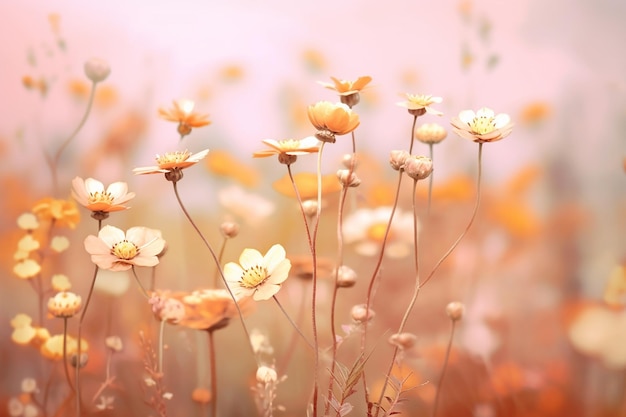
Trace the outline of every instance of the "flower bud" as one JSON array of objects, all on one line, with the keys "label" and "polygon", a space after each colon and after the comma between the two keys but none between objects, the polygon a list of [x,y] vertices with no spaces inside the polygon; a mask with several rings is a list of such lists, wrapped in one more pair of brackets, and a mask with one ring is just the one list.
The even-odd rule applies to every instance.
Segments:
[{"label": "flower bud", "polygon": [[358,177],[355,172],[352,172],[348,169],[341,169],[337,171],[337,176],[341,184],[345,187],[357,187],[361,184],[361,180]]},{"label": "flower bud", "polygon": [[446,307],[446,313],[451,320],[453,321],[457,321],[461,319],[464,313],[465,307],[463,303],[456,301],[454,302],[450,302]]},{"label": "flower bud", "polygon": [[409,152],[402,150],[392,150],[390,154],[390,164],[393,169],[397,171],[403,169],[406,161],[410,156]]},{"label": "flower bud", "polygon": [[233,238],[237,236],[239,232],[239,226],[238,224],[234,222],[226,221],[221,224],[220,228],[223,235],[228,238]]},{"label": "flower bud", "polygon": [[105,80],[109,76],[110,72],[110,67],[107,62],[101,59],[95,58],[90,58],[84,65],[84,70],[86,75],[92,82],[97,83]]},{"label": "flower bud", "polygon": [[336,285],[340,288],[348,288],[354,286],[356,282],[357,276],[356,272],[351,268],[345,265],[341,265],[337,271],[337,280]]},{"label": "flower bud", "polygon": [[118,336],[110,336],[105,339],[105,345],[114,352],[118,352],[122,351],[123,347],[122,339]]},{"label": "flower bud", "polygon": [[342,163],[345,168],[353,168],[353,169],[358,165],[358,161],[355,154],[351,153],[347,154],[345,154],[342,158]]},{"label": "flower bud", "polygon": [[404,170],[408,176],[416,180],[422,180],[426,178],[431,174],[433,170],[433,166],[432,161],[430,158],[423,156],[411,156],[405,161]]},{"label": "flower bud", "polygon": [[316,200],[306,200],[302,202],[302,207],[304,212],[306,216],[311,217],[316,216],[318,207],[318,204]]},{"label": "flower bud", "polygon": [[444,127],[436,123],[429,123],[419,126],[414,132],[414,137],[418,140],[423,143],[430,144],[435,144],[440,142],[447,137],[447,132]]},{"label": "flower bud", "polygon": [[367,309],[366,304],[359,304],[361,305],[356,305],[352,307],[351,314],[352,319],[357,322],[362,323],[369,321],[375,317],[375,312],[371,309]]},{"label": "flower bud", "polygon": [[414,346],[417,340],[417,336],[411,333],[404,332],[402,333],[397,333],[390,336],[388,340],[390,344],[394,345],[401,349],[405,350],[410,348]]}]

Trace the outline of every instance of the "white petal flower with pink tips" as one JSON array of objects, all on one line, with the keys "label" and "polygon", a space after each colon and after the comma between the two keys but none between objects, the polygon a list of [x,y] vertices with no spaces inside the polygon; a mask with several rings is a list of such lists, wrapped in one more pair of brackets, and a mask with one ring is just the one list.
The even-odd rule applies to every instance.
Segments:
[{"label": "white petal flower with pink tips", "polygon": [[149,267],[157,265],[159,261],[157,256],[163,251],[166,241],[160,237],[162,232],[144,227],[132,227],[125,232],[113,226],[107,225],[102,228],[97,236],[90,235],[85,239],[84,244],[86,250],[91,256],[91,260],[100,268],[113,271],[122,271],[127,270],[134,266],[145,266]]}]

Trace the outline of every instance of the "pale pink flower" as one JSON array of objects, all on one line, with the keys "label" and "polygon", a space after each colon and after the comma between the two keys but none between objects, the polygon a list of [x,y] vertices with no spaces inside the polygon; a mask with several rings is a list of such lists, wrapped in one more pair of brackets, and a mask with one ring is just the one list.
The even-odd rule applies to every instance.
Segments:
[{"label": "pale pink flower", "polygon": [[512,131],[513,125],[510,121],[509,115],[503,113],[495,115],[494,111],[488,108],[484,107],[475,112],[471,110],[467,110],[461,111],[458,117],[451,120],[454,132],[458,135],[464,138],[469,139],[477,143],[481,143],[497,141],[502,139],[509,135]]},{"label": "pale pink flower", "polygon": [[195,164],[204,158],[205,158],[209,151],[208,149],[192,154],[187,150],[183,151],[169,152],[162,155],[156,155],[157,166],[142,167],[134,168],[133,171],[136,174],[144,174],[167,173],[175,171],[179,171]]},{"label": "pale pink flower", "polygon": [[113,226],[107,225],[102,228],[97,237],[93,235],[88,236],[84,242],[85,249],[91,256],[91,260],[100,268],[113,271],[122,271],[127,270],[134,266],[145,266],[149,267],[157,265],[159,261],[157,255],[162,252],[166,242],[161,237],[160,231],[141,227],[132,227],[125,232]]},{"label": "pale pink flower", "polygon": [[396,103],[400,106],[407,108],[409,112],[414,115],[418,116],[422,115],[426,113],[434,115],[441,116],[443,113],[434,109],[429,106],[433,104],[437,104],[442,102],[442,97],[434,97],[430,95],[417,95],[406,93],[404,96],[406,97],[406,101]]},{"label": "pale pink flower", "polygon": [[283,282],[287,279],[291,265],[290,261],[286,257],[285,249],[281,245],[277,244],[270,248],[264,257],[258,250],[246,248],[242,253],[239,259],[239,264],[232,262],[227,263],[224,267],[224,276],[231,290],[236,297],[252,296],[254,300],[267,300],[276,294],[279,290]]},{"label": "pale pink flower", "polygon": [[115,182],[111,184],[105,189],[104,185],[99,181],[92,178],[83,179],[79,177],[75,177],[72,182],[72,188],[71,193],[73,198],[81,205],[94,212],[110,212],[128,209],[124,204],[136,196],[134,192],[128,192],[128,187],[126,182]]}]

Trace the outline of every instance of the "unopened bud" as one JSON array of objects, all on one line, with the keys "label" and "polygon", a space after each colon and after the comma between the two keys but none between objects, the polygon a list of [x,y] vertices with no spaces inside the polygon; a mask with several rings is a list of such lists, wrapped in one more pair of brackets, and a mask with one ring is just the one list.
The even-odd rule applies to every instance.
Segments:
[{"label": "unopened bud", "polygon": [[392,150],[390,154],[390,164],[393,169],[397,171],[403,169],[406,161],[410,156],[409,152],[402,150]]},{"label": "unopened bud", "polygon": [[87,364],[88,360],[88,354],[84,352],[80,354],[80,360],[78,360],[78,355],[74,352],[71,356],[70,363],[72,367],[76,368],[78,365],[81,369],[82,368]]},{"label": "unopened bud", "polygon": [[239,226],[238,224],[234,222],[226,221],[221,224],[220,228],[223,235],[228,238],[233,238],[237,236],[239,232]]},{"label": "unopened bud", "polygon": [[265,366],[260,366],[257,370],[256,374],[256,378],[258,382],[263,384],[272,383],[277,381],[277,372],[272,368]]},{"label": "unopened bud", "polygon": [[316,216],[318,208],[318,204],[316,200],[306,200],[302,202],[302,208],[306,216],[311,217]]},{"label": "unopened bud", "polygon": [[357,187],[361,184],[361,180],[358,177],[355,172],[352,172],[348,169],[341,169],[337,171],[337,176],[341,184],[345,187]]},{"label": "unopened bud", "polygon": [[414,132],[414,137],[421,142],[428,144],[435,144],[440,142],[447,137],[447,132],[444,127],[436,123],[428,123],[420,126]]},{"label": "unopened bud", "polygon": [[401,333],[392,334],[389,338],[389,343],[398,347],[405,350],[410,348],[414,346],[417,340],[417,336],[411,333],[405,332]]},{"label": "unopened bud", "polygon": [[95,58],[90,58],[84,65],[84,70],[86,75],[92,82],[97,83],[105,80],[109,76],[110,72],[110,67],[107,62],[101,59]]},{"label": "unopened bud", "polygon": [[337,273],[337,280],[336,285],[340,288],[348,288],[354,286],[356,282],[357,276],[356,272],[351,268],[345,265],[343,265],[338,268]]},{"label": "unopened bud", "polygon": [[451,320],[453,321],[457,321],[461,319],[464,313],[465,307],[463,303],[456,301],[454,302],[450,302],[446,307],[446,313]]},{"label": "unopened bud", "polygon": [[408,176],[416,180],[422,180],[428,177],[432,173],[433,169],[433,164],[431,159],[427,157],[423,156],[411,156],[405,161],[404,170]]},{"label": "unopened bud", "polygon": [[345,154],[342,158],[342,163],[344,167],[354,169],[357,165],[358,162],[355,154],[351,153],[349,154]]},{"label": "unopened bud", "polygon": [[371,309],[367,309],[366,304],[359,304],[361,305],[356,305],[352,307],[351,314],[352,319],[357,322],[362,323],[369,321],[375,317],[375,312]]}]

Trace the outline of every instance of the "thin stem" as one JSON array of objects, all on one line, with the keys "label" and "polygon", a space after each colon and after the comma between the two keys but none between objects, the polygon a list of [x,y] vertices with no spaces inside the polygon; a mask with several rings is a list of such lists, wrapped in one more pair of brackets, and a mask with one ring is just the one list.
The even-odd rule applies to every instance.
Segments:
[{"label": "thin stem", "polygon": [[275,295],[272,297],[282,312],[290,323],[302,338],[307,344],[307,345],[313,349],[314,347],[313,345],[306,337],[302,332],[297,325],[291,318],[284,308]]},{"label": "thin stem", "polygon": [[252,346],[249,332],[245,323],[244,317],[236,298],[228,285],[218,258],[214,250],[187,211],[179,195],[176,181],[172,181],[175,195],[181,209],[188,220],[203,242],[208,249],[216,265],[219,274],[226,289],[234,302],[245,334],[247,339],[247,343],[254,355],[254,350]]},{"label": "thin stem", "polygon": [[312,308],[312,330],[314,339],[315,355],[314,384],[313,399],[312,397],[313,407],[313,417],[317,417],[317,404],[318,396],[319,374],[319,343],[317,329],[316,311],[317,307],[316,303],[317,291],[317,250],[316,246],[321,214],[321,205],[322,183],[321,170],[323,149],[326,142],[322,142],[320,146],[317,161],[317,201],[316,214],[311,244],[311,248],[313,264]]},{"label": "thin stem", "polygon": [[[86,301],[80,316],[78,327],[77,356],[75,374],[76,408],[77,417],[80,417],[81,413],[80,377],[81,361],[82,328],[83,322],[92,297],[96,279],[99,269],[98,265],[95,265],[94,272],[91,282]],[[98,218],[98,233],[102,227],[102,220]]]},{"label": "thin stem", "polygon": [[156,282],[156,264],[155,266],[151,268],[150,283],[150,290],[153,291],[155,290]]},{"label": "thin stem", "polygon": [[[285,355],[283,355],[281,359],[281,363],[277,367],[277,371],[278,375],[285,375],[288,365],[295,350],[298,340],[299,332],[297,330],[293,332],[289,346]],[[298,304],[298,314],[296,320],[297,325],[301,323],[304,316],[305,311],[306,291],[303,289],[301,292],[301,298]]]},{"label": "thin stem", "polygon": [[413,119],[411,130],[411,137],[410,141],[409,154],[413,154],[412,153],[414,142],[414,134],[417,120],[418,116],[416,114]]},{"label": "thin stem", "polygon": [[[226,243],[228,239],[228,237],[224,236],[219,252],[218,257],[218,261],[221,265],[221,263],[225,249]],[[216,270],[213,279],[213,287],[217,289],[218,283],[219,273],[217,269]]]},{"label": "thin stem", "polygon": [[210,330],[208,333],[208,344],[210,363],[210,368],[211,390],[211,417],[217,417],[217,388],[218,386],[217,381],[216,360],[216,356],[214,338],[214,331]]},{"label": "thin stem", "polygon": [[479,143],[478,154],[477,192],[475,203],[471,217],[465,229],[444,255],[440,258],[422,284],[423,287],[433,276],[439,267],[455,249],[468,232],[475,219],[480,204],[481,192],[482,166],[482,147],[483,143]]},{"label": "thin stem", "polygon": [[433,411],[432,416],[436,417],[438,409],[440,399],[440,395],[442,388],[445,375],[446,372],[454,336],[456,320],[452,320],[451,330],[449,340],[448,342],[440,377],[437,386],[436,394],[433,407]]},{"label": "thin stem", "polygon": [[160,323],[159,330],[159,336],[158,357],[158,368],[157,370],[159,374],[163,374],[163,357],[164,335],[164,331],[166,320],[162,319]]},{"label": "thin stem", "polygon": [[[429,178],[428,195],[428,203],[427,214],[430,215],[432,196],[433,181],[434,175],[434,171],[430,174]],[[434,155],[434,148],[433,143],[429,143],[429,156],[431,160],[432,161],[433,161]]]},{"label": "thin stem", "polygon": [[142,294],[146,299],[150,299],[150,296],[141,282],[139,278],[135,269],[134,264],[131,268],[133,275],[139,287]]},{"label": "thin stem", "polygon": [[[409,304],[404,314],[397,332],[398,334],[403,332],[405,326],[409,316],[415,304],[420,291],[419,261],[418,228],[417,210],[416,201],[416,188],[418,181],[414,180],[412,191],[413,199],[412,207],[413,209],[413,228],[414,250],[414,260],[415,278],[414,291]],[[385,381],[378,400],[378,404],[380,405],[387,387],[389,378],[393,370],[393,369],[399,349],[396,345],[392,356],[392,360],[386,375]]]},{"label": "thin stem", "polygon": [[58,188],[58,172],[57,172],[60,159],[62,153],[69,144],[77,135],[84,125],[90,113],[94,99],[97,82],[92,82],[90,94],[88,100],[87,107],[83,116],[81,120],[78,125],[72,133],[61,145],[55,154],[50,165],[51,165],[53,185],[54,194],[56,195]]},{"label": "thin stem", "polygon": [[68,367],[67,354],[67,333],[68,321],[67,317],[63,317],[64,326],[63,329],[63,358],[64,370],[67,382],[72,391],[76,391],[71,380]]}]

